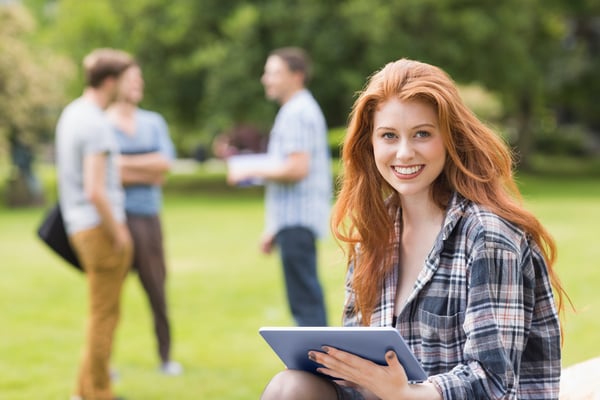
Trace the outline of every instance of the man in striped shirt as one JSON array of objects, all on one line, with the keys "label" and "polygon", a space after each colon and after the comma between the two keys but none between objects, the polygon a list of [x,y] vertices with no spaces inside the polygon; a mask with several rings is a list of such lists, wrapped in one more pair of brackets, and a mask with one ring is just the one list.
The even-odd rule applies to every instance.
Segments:
[{"label": "man in striped shirt", "polygon": [[233,184],[254,179],[264,180],[266,187],[265,209],[266,213],[266,227],[261,243],[263,253],[270,253],[276,245],[279,249],[283,266],[289,307],[298,326],[325,326],[327,322],[323,293],[317,272],[316,239],[327,234],[332,193],[332,180],[326,121],[318,104],[306,87],[309,76],[309,58],[302,49],[289,47],[275,50],[268,57],[261,80],[268,98],[281,105],[270,134],[267,156],[278,161],[267,167],[258,167],[235,172],[230,170],[228,180]]}]

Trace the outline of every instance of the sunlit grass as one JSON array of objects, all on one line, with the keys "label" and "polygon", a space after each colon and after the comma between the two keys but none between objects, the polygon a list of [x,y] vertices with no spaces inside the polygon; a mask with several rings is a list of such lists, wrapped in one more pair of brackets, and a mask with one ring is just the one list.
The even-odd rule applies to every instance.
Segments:
[{"label": "sunlit grass", "polygon": [[[115,347],[114,365],[121,377],[115,386],[118,392],[127,394],[129,399],[197,399],[201,398],[240,399],[257,398],[267,379],[282,366],[256,332],[261,325],[291,325],[284,295],[278,258],[259,255],[258,242],[262,225],[262,197],[242,194],[238,197],[196,194],[187,196],[167,197],[163,219],[170,272],[168,284],[174,340],[174,356],[187,369],[182,377],[173,378],[163,377],[156,372],[157,360],[148,306],[136,278],[131,275],[124,290],[123,313]],[[3,278],[0,282],[0,326],[0,398],[14,400],[33,398],[56,399],[66,398],[74,382],[80,348],[83,338],[83,321],[85,314],[85,281],[79,273],[64,264],[44,247],[34,235],[34,229],[44,213],[41,209],[10,210],[0,209],[0,249]],[[336,245],[330,239],[321,243],[322,277],[326,286],[332,324],[339,323],[344,268]]]},{"label": "sunlit grass", "polygon": [[[136,278],[131,275],[124,290],[122,319],[115,346],[114,365],[121,375],[115,387],[118,393],[137,400],[182,399],[256,399],[270,376],[281,368],[281,364],[256,332],[261,325],[291,325],[284,294],[278,258],[260,255],[257,246],[262,227],[262,198],[259,191],[233,190],[214,184],[208,189],[194,183],[194,176],[173,178],[167,194],[163,219],[170,272],[168,286],[174,333],[174,356],[187,369],[182,377],[170,378],[158,374],[149,309]],[[0,207],[0,306],[0,399],[66,399],[73,385],[82,341],[86,291],[83,277],[55,257],[35,238],[34,231],[43,214],[43,209],[10,210]],[[520,180],[528,204],[556,238],[559,248],[558,270],[578,312],[567,312],[564,321],[565,333],[564,366],[600,355],[597,333],[600,328],[600,297],[596,295],[600,284],[600,247],[597,243],[600,218],[600,185],[596,178],[556,179],[523,176]],[[342,253],[330,237],[320,244],[321,276],[325,287],[331,325],[339,325],[343,292],[344,263]]]},{"label": "sunlit grass", "polygon": [[[563,285],[573,303],[574,309],[567,302],[563,319],[564,338],[563,365],[567,366],[589,358],[600,356],[600,346],[597,340],[597,333],[600,328],[600,297],[595,295],[600,287],[600,245],[596,242],[600,232],[600,176],[590,173],[588,177],[568,176],[524,176],[519,179],[526,203],[531,208],[554,237],[558,247],[558,258],[556,267]],[[565,163],[561,161],[553,167],[557,170]]]}]

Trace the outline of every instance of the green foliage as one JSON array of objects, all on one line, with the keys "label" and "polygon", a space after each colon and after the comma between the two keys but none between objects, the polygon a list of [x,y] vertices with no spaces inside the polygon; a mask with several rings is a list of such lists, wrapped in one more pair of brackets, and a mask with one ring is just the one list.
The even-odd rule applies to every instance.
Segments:
[{"label": "green foliage", "polygon": [[342,147],[346,132],[346,127],[340,127],[334,128],[329,130],[328,135],[328,144],[332,157],[339,158],[341,154]]},{"label": "green foliage", "polygon": [[22,144],[34,145],[43,134],[47,138],[54,128],[57,112],[65,103],[64,89],[61,83],[73,70],[70,61],[35,43],[33,34],[36,28],[36,22],[27,9],[17,4],[0,6],[0,78],[0,138],[11,136],[18,139]]},{"label": "green foliage", "polygon": [[536,148],[546,155],[558,155],[576,157],[593,157],[594,148],[590,144],[591,135],[580,125],[564,125],[559,128],[545,130],[540,132],[536,139]]},{"label": "green foliage", "polygon": [[[328,1],[316,0],[222,1],[98,0],[91,2],[64,0],[48,3],[38,0],[27,0],[43,24],[41,36],[48,47],[68,54],[77,63],[92,47],[103,46],[121,47],[134,53],[142,63],[147,85],[145,107],[158,110],[167,117],[178,144],[207,143],[217,134],[239,124],[250,124],[267,131],[277,107],[265,100],[259,80],[266,55],[275,47],[293,45],[305,47],[314,59],[314,78],[309,86],[323,107],[330,127],[344,126],[355,94],[364,84],[366,77],[388,62],[404,56],[438,64],[464,85],[478,85],[493,93],[501,103],[501,121],[524,158],[537,149],[535,137],[547,112],[558,113],[558,121],[579,124],[598,130],[595,96],[600,84],[598,73],[600,35],[596,21],[600,12],[594,2],[525,0],[489,1],[428,0],[358,0]],[[79,75],[71,89],[74,97],[81,88]]]}]

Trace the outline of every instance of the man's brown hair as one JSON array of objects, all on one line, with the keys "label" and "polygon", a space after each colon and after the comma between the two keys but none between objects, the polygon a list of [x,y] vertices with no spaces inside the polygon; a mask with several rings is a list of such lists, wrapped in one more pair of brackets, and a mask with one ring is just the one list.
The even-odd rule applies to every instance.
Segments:
[{"label": "man's brown hair", "polygon": [[308,54],[304,49],[297,47],[285,47],[273,50],[270,54],[270,56],[279,56],[287,65],[291,72],[301,72],[304,76],[304,84],[307,84],[312,76],[311,60]]},{"label": "man's brown hair", "polygon": [[108,78],[117,78],[130,66],[135,62],[132,56],[125,51],[109,48],[100,48],[94,50],[83,59],[83,63],[86,85],[92,87],[97,88]]}]

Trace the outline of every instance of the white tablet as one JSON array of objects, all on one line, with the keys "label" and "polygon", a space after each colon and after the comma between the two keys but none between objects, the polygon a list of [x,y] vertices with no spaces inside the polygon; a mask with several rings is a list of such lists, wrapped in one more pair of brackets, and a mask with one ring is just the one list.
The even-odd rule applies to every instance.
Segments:
[{"label": "white tablet", "polygon": [[308,358],[308,351],[313,350],[321,351],[322,346],[334,347],[370,360],[381,365],[387,365],[385,358],[385,353],[390,350],[395,351],[407,374],[409,381],[414,382],[420,382],[426,380],[427,376],[422,367],[402,337],[396,329],[391,327],[262,327],[258,331],[283,362],[287,368],[303,370],[315,373],[319,365]]}]

